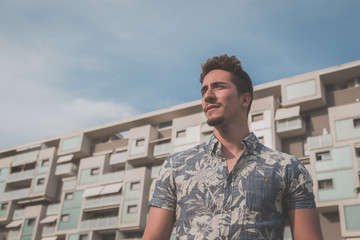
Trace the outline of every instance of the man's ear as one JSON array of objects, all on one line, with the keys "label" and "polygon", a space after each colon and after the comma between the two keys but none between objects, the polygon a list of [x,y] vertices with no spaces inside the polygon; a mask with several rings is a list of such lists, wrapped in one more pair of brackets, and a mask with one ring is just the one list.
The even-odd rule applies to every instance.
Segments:
[{"label": "man's ear", "polygon": [[241,102],[244,107],[248,107],[248,106],[250,103],[251,98],[251,94],[249,93],[243,93],[241,96]]}]

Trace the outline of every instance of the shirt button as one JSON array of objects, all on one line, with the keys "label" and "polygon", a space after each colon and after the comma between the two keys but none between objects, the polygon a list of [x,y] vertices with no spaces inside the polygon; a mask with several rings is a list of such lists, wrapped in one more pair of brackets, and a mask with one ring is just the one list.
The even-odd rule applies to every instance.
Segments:
[{"label": "shirt button", "polygon": [[221,158],[221,161],[224,162],[225,162],[226,159],[225,158]]},{"label": "shirt button", "polygon": [[232,184],[230,183],[232,182],[230,178],[228,181],[227,179],[227,183],[230,184]]},{"label": "shirt button", "polygon": [[227,238],[225,236],[221,236],[221,239],[224,240]]},{"label": "shirt button", "polygon": [[224,209],[226,211],[230,210],[229,209],[229,206],[225,206]]}]

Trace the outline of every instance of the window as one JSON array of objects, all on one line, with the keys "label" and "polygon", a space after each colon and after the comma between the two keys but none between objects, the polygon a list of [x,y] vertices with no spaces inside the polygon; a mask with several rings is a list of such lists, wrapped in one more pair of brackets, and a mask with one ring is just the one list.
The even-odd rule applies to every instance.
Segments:
[{"label": "window", "polygon": [[140,182],[134,182],[130,183],[130,190],[136,190],[140,189]]},{"label": "window", "polygon": [[68,192],[70,193],[66,193],[65,196],[65,200],[72,200],[74,196],[73,192]]},{"label": "window", "polygon": [[45,178],[39,178],[37,181],[37,185],[43,185],[45,182]]},{"label": "window", "polygon": [[324,151],[326,152],[322,152],[316,153],[316,160],[318,161],[331,160],[331,156],[330,151]]},{"label": "window", "polygon": [[35,224],[35,218],[30,218],[29,220],[28,218],[27,225],[28,226],[34,226]]},{"label": "window", "polygon": [[24,171],[29,170],[35,169],[36,167],[36,162],[32,162],[34,163],[25,164],[24,169]]},{"label": "window", "polygon": [[45,159],[41,161],[41,167],[45,167],[49,165],[49,159]]},{"label": "window", "polygon": [[160,123],[158,127],[159,129],[168,128],[172,126],[172,121],[168,121],[170,122],[166,122]]},{"label": "window", "polygon": [[[355,149],[356,153],[356,156],[359,157],[360,157],[360,147]],[[360,167],[360,166],[359,165],[359,167]]]},{"label": "window", "polygon": [[63,222],[68,222],[70,218],[70,215],[68,214],[65,214],[61,215],[60,221]]},{"label": "window", "polygon": [[332,189],[333,187],[333,180],[331,179],[326,179],[324,180],[319,180],[318,183],[318,188],[321,189]]},{"label": "window", "polygon": [[252,118],[251,121],[254,122],[264,120],[264,116],[263,113],[259,113],[255,114],[252,114]]},{"label": "window", "polygon": [[22,168],[17,166],[11,168],[11,173],[15,173],[23,171],[22,170]]},{"label": "window", "polygon": [[99,175],[99,168],[92,168],[90,172],[90,175]]},{"label": "window", "polygon": [[79,236],[79,240],[88,240],[88,234],[82,234]]},{"label": "window", "polygon": [[137,147],[141,147],[145,145],[145,139],[137,139],[136,142],[135,146]]},{"label": "window", "polygon": [[309,130],[307,131],[311,130],[311,119],[309,115],[307,115],[304,117],[305,121],[306,130]]},{"label": "window", "polygon": [[303,140],[303,152],[304,156],[309,156],[309,154],[310,154],[308,145],[307,140],[305,137]]},{"label": "window", "polygon": [[176,138],[179,138],[186,137],[186,130],[179,130],[181,131],[177,131],[176,136]]},{"label": "window", "polygon": [[356,118],[354,119],[353,120],[354,128],[360,128],[360,118]]},{"label": "window", "polygon": [[8,206],[8,203],[2,203],[1,206],[0,210],[7,210]]},{"label": "window", "polygon": [[130,205],[129,207],[128,205],[127,212],[129,214],[133,214],[137,213],[137,207],[138,209],[137,205]]}]

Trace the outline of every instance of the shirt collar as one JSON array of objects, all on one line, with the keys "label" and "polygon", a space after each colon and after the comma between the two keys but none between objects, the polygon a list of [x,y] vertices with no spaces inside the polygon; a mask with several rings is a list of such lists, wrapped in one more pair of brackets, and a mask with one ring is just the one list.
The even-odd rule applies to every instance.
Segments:
[{"label": "shirt collar", "polygon": [[[254,152],[257,147],[259,143],[258,139],[257,138],[253,132],[251,132],[246,138],[242,140],[243,145],[244,144],[246,151],[250,152],[250,153]],[[208,141],[207,146],[207,147],[210,153],[217,154],[215,153],[221,149],[221,145],[220,141],[216,138],[214,134],[213,133]]]}]

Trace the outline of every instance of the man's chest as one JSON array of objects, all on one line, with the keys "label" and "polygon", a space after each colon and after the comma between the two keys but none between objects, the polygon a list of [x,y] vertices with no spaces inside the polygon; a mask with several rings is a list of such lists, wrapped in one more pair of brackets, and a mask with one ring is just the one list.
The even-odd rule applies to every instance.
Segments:
[{"label": "man's chest", "polygon": [[280,172],[273,167],[260,164],[255,162],[247,164],[229,173],[228,172],[226,162],[219,161],[217,164],[209,164],[205,162],[200,162],[196,164],[187,166],[178,173],[175,178],[177,201],[179,207],[186,210],[205,209],[210,213],[221,211],[226,206],[236,211],[245,206],[251,211],[255,211],[267,209],[272,211],[276,209],[282,212],[282,205],[283,193],[286,185]]}]

